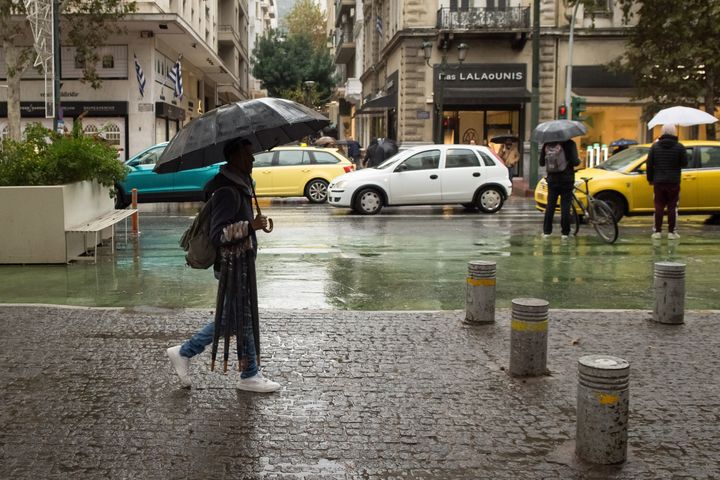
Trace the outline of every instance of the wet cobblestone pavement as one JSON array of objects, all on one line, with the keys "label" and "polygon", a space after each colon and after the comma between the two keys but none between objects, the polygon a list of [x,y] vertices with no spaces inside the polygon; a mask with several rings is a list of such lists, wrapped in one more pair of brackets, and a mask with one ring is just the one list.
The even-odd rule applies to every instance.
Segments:
[{"label": "wet cobblestone pavement", "polygon": [[[3,479],[83,478],[92,479],[317,479],[456,478],[521,479],[614,478],[633,479],[718,478],[720,471],[720,387],[717,380],[720,344],[717,334],[720,312],[687,312],[685,326],[666,326],[650,323],[650,311],[550,310],[549,377],[524,381],[508,377],[509,341],[509,310],[499,310],[496,325],[469,326],[462,323],[463,312],[368,312],[307,310],[262,312],[263,363],[267,377],[282,382],[283,390],[271,395],[249,394],[233,388],[240,374],[210,373],[208,352],[191,365],[195,388],[181,389],[165,355],[166,347],[179,343],[211,317],[208,310],[112,309],[0,306],[0,324],[4,333],[0,342],[0,454]],[[577,358],[590,353],[607,353],[627,359],[631,363],[629,459],[622,467],[594,467],[573,460]]]}]

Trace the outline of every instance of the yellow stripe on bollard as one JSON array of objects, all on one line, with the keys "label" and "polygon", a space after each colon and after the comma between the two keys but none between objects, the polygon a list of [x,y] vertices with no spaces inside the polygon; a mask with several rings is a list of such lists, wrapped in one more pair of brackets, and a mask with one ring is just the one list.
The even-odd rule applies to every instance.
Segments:
[{"label": "yellow stripe on bollard", "polygon": [[595,394],[598,399],[600,404],[603,405],[612,405],[616,404],[619,400],[619,396],[617,395],[602,393],[597,392]]},{"label": "yellow stripe on bollard", "polygon": [[511,329],[515,331],[532,332],[546,332],[548,329],[548,319],[538,322],[532,322],[524,321],[516,319],[511,319]]},{"label": "yellow stripe on bollard", "polygon": [[467,283],[473,286],[495,286],[496,284],[496,279],[494,278],[485,278],[475,279],[468,277],[467,279]]}]

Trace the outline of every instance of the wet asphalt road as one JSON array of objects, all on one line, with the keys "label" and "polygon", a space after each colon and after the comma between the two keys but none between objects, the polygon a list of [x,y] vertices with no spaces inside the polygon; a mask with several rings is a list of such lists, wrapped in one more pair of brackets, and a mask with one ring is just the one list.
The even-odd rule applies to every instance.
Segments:
[{"label": "wet asphalt road", "polygon": [[[529,296],[549,299],[553,308],[650,308],[653,297],[652,278],[653,262],[671,260],[687,263],[687,286],[686,307],[696,309],[718,308],[720,269],[720,227],[703,225],[704,217],[680,217],[679,230],[682,236],[680,242],[650,241],[651,217],[635,217],[622,220],[619,241],[613,245],[604,244],[588,226],[582,226],[578,237],[562,243],[558,235],[546,241],[540,235],[541,214],[534,209],[531,199],[514,197],[495,215],[464,212],[461,206],[385,208],[379,216],[366,217],[326,205],[312,205],[301,199],[264,201],[263,211],[274,219],[275,231],[261,235],[258,263],[260,305],[264,308],[320,308],[366,310],[443,310],[464,308],[467,261],[486,260],[498,262],[497,307],[509,307],[512,298]],[[1,266],[0,303],[42,303],[99,306],[211,307],[215,300],[215,282],[211,271],[192,270],[184,265],[183,253],[176,243],[198,209],[196,204],[141,204],[140,238],[124,243],[122,224],[118,226],[118,249],[114,258],[105,247],[98,266],[87,263],[46,266]]]}]

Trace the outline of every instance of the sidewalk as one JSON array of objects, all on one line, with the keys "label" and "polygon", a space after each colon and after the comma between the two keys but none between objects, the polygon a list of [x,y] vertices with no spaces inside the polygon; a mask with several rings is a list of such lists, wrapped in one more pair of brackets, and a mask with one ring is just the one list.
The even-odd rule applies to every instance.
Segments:
[{"label": "sidewalk", "polygon": [[[548,365],[553,375],[535,380],[511,379],[505,372],[509,359],[509,310],[498,311],[496,325],[468,326],[462,323],[464,312],[357,312],[302,310],[261,312],[263,362],[267,376],[284,384],[282,390],[271,395],[251,394],[234,389],[239,373],[209,372],[209,351],[197,358],[191,369],[196,386],[191,390],[181,389],[165,355],[165,348],[180,342],[211,318],[209,310],[99,309],[0,305],[0,383],[0,454],[5,478],[156,479],[381,479],[396,478],[459,479],[620,478],[624,479],[715,478],[720,474],[720,387],[717,374],[720,364],[719,311],[687,312],[685,326],[651,324],[649,311],[551,310]],[[608,353],[627,359],[631,365],[630,435],[629,460],[620,467],[593,467],[573,461],[577,358],[589,353]]]}]

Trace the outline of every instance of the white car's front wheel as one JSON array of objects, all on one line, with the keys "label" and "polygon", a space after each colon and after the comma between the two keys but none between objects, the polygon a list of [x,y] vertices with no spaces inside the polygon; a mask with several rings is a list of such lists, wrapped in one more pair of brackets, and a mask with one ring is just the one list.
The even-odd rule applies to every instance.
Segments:
[{"label": "white car's front wheel", "polygon": [[384,203],[382,194],[376,190],[371,188],[366,188],[359,192],[356,198],[354,208],[358,212],[365,215],[373,215],[378,213],[382,208]]},{"label": "white car's front wheel", "polygon": [[485,213],[494,213],[500,210],[504,202],[504,197],[501,191],[496,187],[487,187],[480,191],[477,197],[477,205],[480,210]]}]

